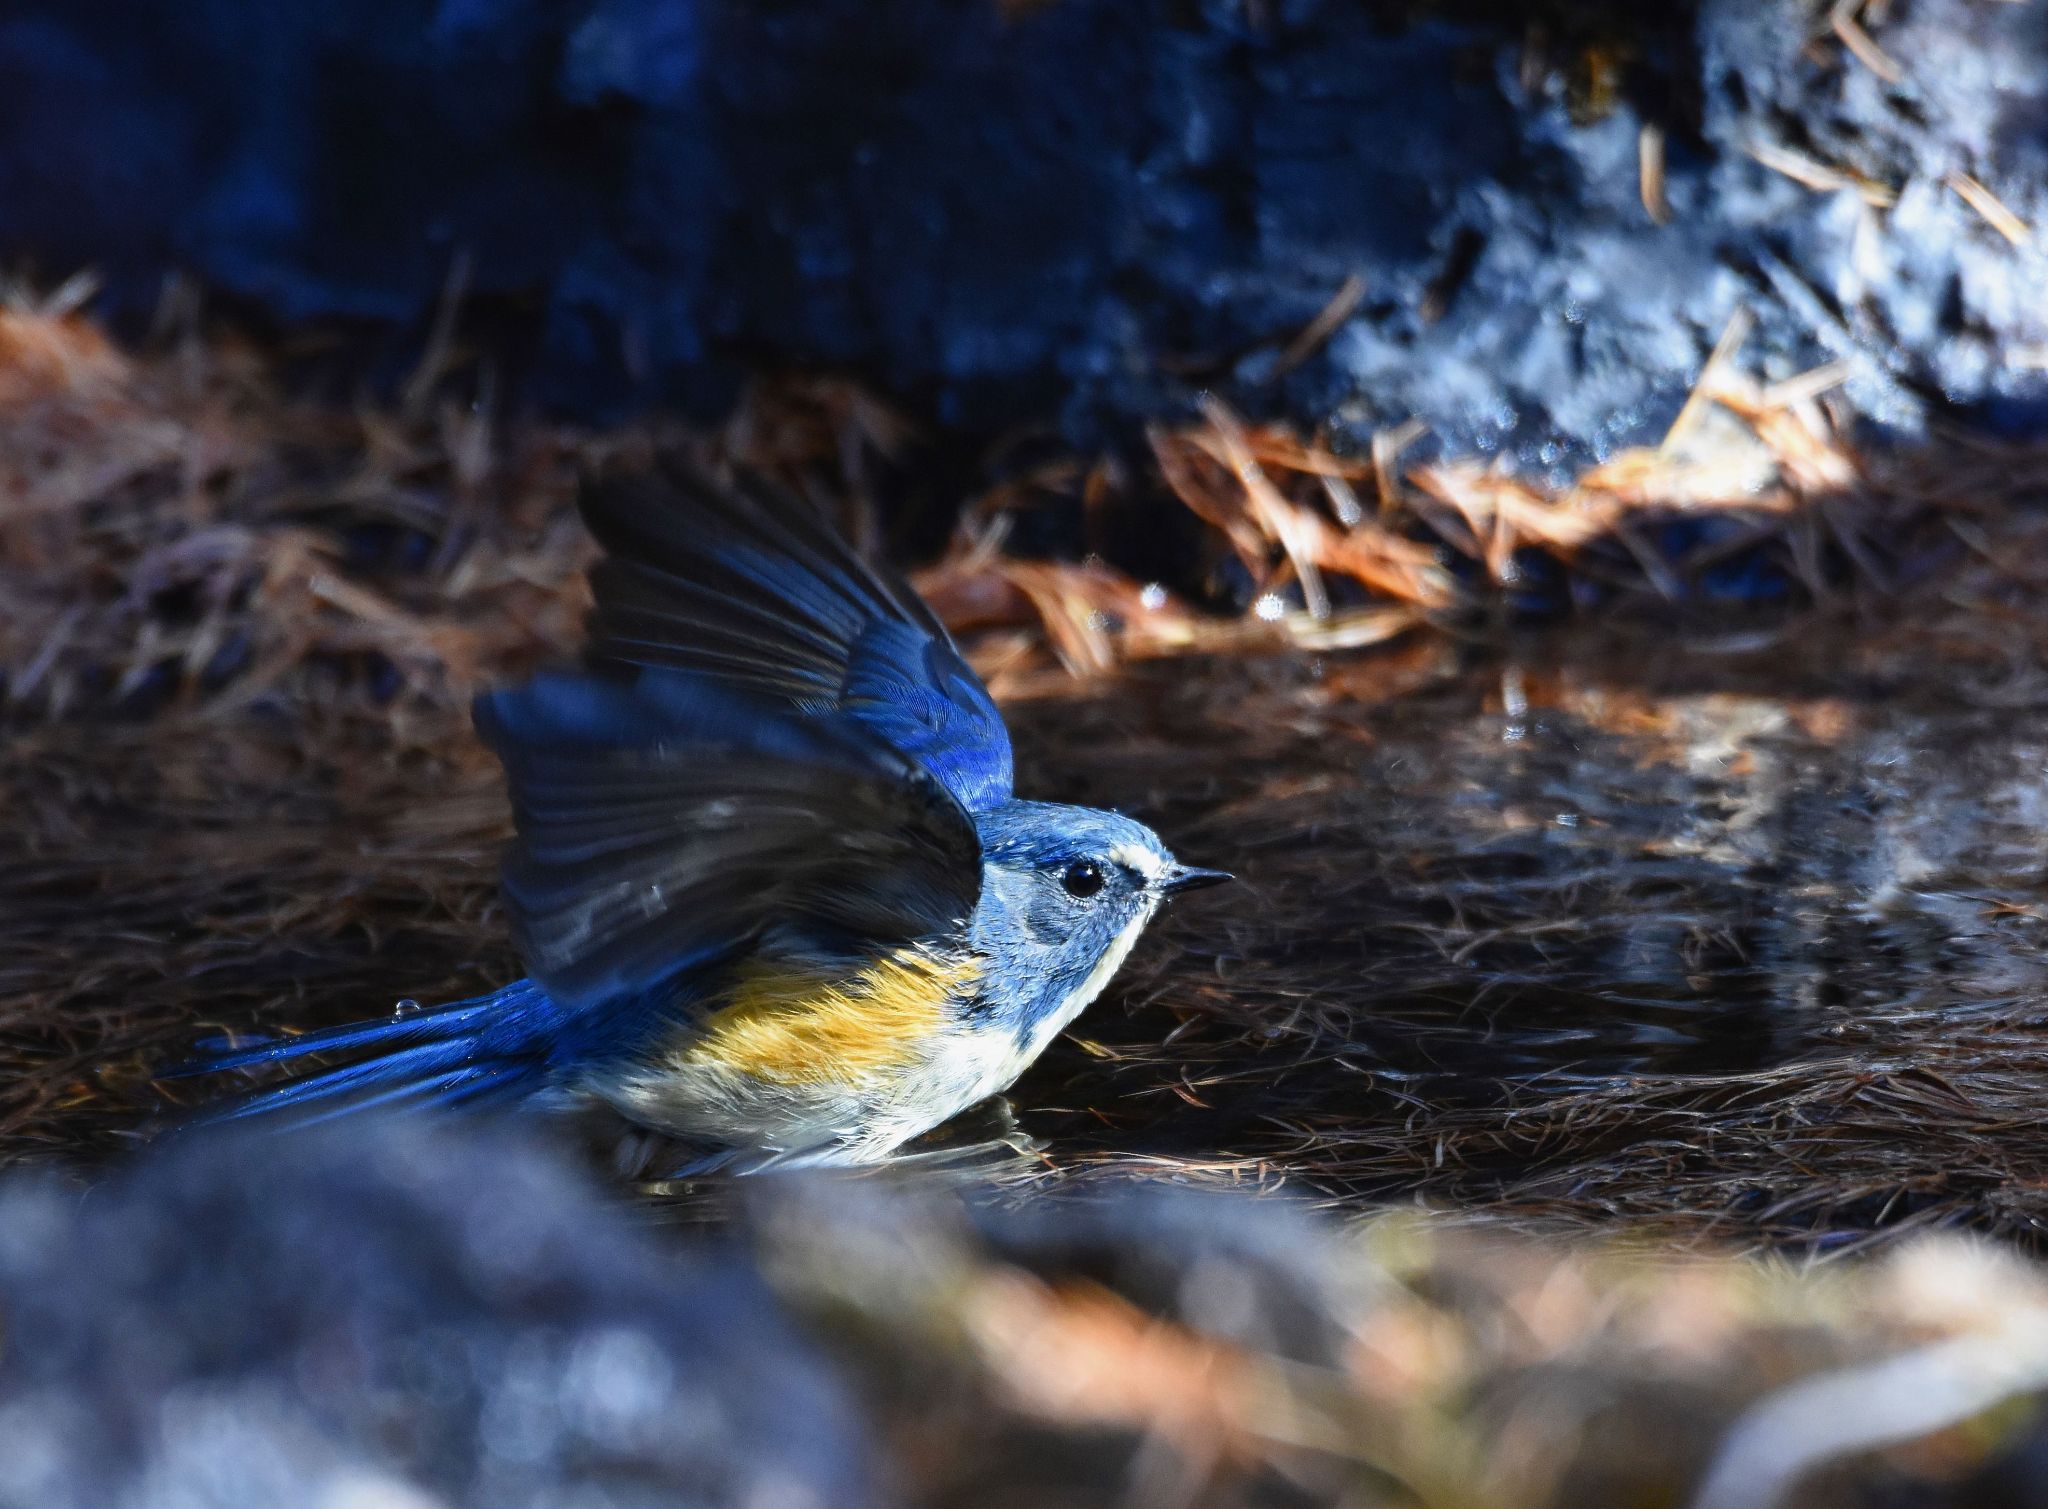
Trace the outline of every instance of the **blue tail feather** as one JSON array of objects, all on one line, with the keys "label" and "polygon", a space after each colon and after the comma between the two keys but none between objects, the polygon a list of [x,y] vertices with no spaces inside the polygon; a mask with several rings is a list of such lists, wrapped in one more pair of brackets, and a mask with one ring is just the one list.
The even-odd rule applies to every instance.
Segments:
[{"label": "blue tail feather", "polygon": [[483,1065],[466,1064],[438,1073],[416,1061],[402,1066],[389,1059],[330,1071],[230,1101],[201,1115],[204,1123],[231,1121],[274,1114],[287,1114],[294,1126],[311,1125],[373,1109],[411,1109],[476,1104],[492,1097],[513,1098],[513,1092],[532,1088],[536,1066],[530,1061]]},{"label": "blue tail feather", "polygon": [[276,1063],[294,1063],[309,1056],[369,1049],[369,1056],[246,1094],[202,1113],[203,1123],[287,1112],[298,1122],[324,1119],[373,1106],[471,1104],[540,1087],[558,1036],[562,1013],[537,984],[523,980],[490,994],[377,1022],[353,1024],[214,1053],[161,1072],[159,1078],[180,1078]]},{"label": "blue tail feather", "polygon": [[239,1047],[223,1037],[202,1042],[204,1056],[157,1072],[159,1079],[182,1078],[288,1060],[311,1054],[346,1051],[362,1047],[392,1047],[411,1042],[443,1041],[467,1031],[509,1004],[505,998],[525,989],[539,995],[539,989],[525,980],[492,995],[449,1003],[380,1021],[351,1023],[281,1039],[267,1038]]}]

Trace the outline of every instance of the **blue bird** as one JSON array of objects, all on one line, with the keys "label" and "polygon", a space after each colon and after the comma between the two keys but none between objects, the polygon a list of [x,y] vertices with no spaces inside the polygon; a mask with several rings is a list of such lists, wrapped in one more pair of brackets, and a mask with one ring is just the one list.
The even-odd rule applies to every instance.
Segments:
[{"label": "blue bird", "polygon": [[798,499],[755,479],[721,486],[690,464],[675,461],[594,475],[582,489],[582,514],[605,553],[591,574],[595,605],[584,666],[480,697],[475,722],[507,772],[518,833],[502,869],[505,906],[530,977],[482,998],[219,1053],[179,1072],[204,1073],[344,1053],[356,1058],[225,1104],[216,1118],[286,1111],[302,1119],[375,1105],[522,1103],[615,1110],[633,1123],[707,1150],[705,1166],[868,1162],[1005,1089],[1104,988],[1166,897],[1231,877],[1180,864],[1148,827],[1109,811],[1016,799],[1008,732],[986,689],[927,606],[898,578],[865,564]]}]

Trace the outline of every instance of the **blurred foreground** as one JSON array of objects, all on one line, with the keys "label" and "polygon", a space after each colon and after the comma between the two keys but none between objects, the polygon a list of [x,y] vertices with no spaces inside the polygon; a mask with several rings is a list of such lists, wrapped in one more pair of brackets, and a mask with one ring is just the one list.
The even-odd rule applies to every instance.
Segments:
[{"label": "blurred foreground", "polygon": [[1022,1211],[957,1199],[886,1176],[793,1184],[762,1178],[718,1230],[655,1227],[519,1135],[360,1125],[339,1134],[253,1141],[197,1139],[135,1164],[89,1196],[17,1176],[0,1189],[0,1504],[56,1509],[125,1503],[191,1506],[776,1506],[1426,1506],[1430,1509],[2040,1504],[2048,1431],[2025,1392],[2048,1383],[2048,1285],[2016,1260],[1951,1239],[1914,1246],[1873,1265],[1805,1274],[1728,1260],[1655,1265],[1610,1245],[1566,1249],[1388,1216],[1347,1231],[1290,1203],[1147,1187]]}]

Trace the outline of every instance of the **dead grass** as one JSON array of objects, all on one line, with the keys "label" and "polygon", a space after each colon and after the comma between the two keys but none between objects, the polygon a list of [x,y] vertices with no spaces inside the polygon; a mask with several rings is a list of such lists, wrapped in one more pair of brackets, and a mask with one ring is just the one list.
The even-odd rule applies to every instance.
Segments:
[{"label": "dead grass", "polygon": [[[397,405],[339,409],[290,401],[262,352],[187,331],[146,356],[117,349],[80,311],[87,284],[37,299],[16,290],[0,306],[0,660],[6,716],[48,717],[95,709],[235,708],[272,696],[349,694],[458,706],[480,685],[575,648],[588,552],[569,503],[578,464],[608,450],[688,443],[727,463],[769,470],[847,513],[854,530],[875,544],[885,476],[917,465],[915,428],[854,386],[828,379],[759,387],[717,434],[688,435],[654,424],[602,435],[531,422],[509,425],[418,380]],[[1822,604],[1920,582],[1965,548],[1994,555],[1988,535],[2048,489],[2048,458],[1958,440],[1930,459],[1873,459],[1855,448],[1829,399],[1842,365],[1766,386],[1740,371],[1741,324],[1731,328],[1670,435],[1552,488],[1477,462],[1404,463],[1422,428],[1388,430],[1361,451],[1241,419],[1213,400],[1197,423],[1151,433],[1151,471],[1060,460],[1003,480],[965,506],[954,543],[918,582],[995,666],[1057,663],[1087,673],[1131,659],[1260,648],[1355,649],[1429,626],[1456,632],[1516,611],[1675,611],[1781,586],[1793,601]],[[1197,518],[1212,562],[1235,564],[1243,607],[1217,601],[1211,581],[1142,582],[1106,562],[1020,559],[1004,548],[1009,524],[1031,509],[1070,503],[1095,518],[1163,492]],[[1713,579],[1745,562],[1766,588]]]},{"label": "dead grass", "polygon": [[0,305],[0,635],[6,710],[46,717],[93,709],[236,708],[288,685],[293,696],[348,691],[447,702],[541,654],[569,653],[579,633],[586,548],[568,507],[575,457],[570,436],[539,426],[498,437],[490,420],[451,404],[412,412],[339,412],[286,403],[254,352],[193,337],[148,360],[116,350],[74,307],[82,289],[35,301],[17,292]]},{"label": "dead grass", "polygon": [[[1353,454],[1210,407],[1198,423],[1151,436],[1156,474],[1062,460],[991,486],[920,581],[1011,705],[1033,791],[1143,810],[1188,853],[1250,877],[1230,903],[1191,903],[1127,976],[1134,1015],[1101,1014],[1088,1045],[1062,1046],[1023,1094],[1058,1156],[1015,1171],[1025,1187],[1144,1167],[1230,1182],[1300,1185],[1341,1201],[1420,1197],[1542,1221],[1649,1223],[1691,1238],[1833,1249],[1914,1225],[1964,1223],[2033,1240],[2047,1152],[2031,1131],[2042,1057],[2029,928],[2048,911],[2025,824],[1973,810],[1990,788],[2020,811],[2035,708],[2048,704],[2043,456],[1957,440],[1927,457],[1864,457],[1830,416],[1831,370],[1768,387],[1741,376],[1734,329],[1668,440],[1551,491],[1474,464],[1403,465],[1412,427]],[[289,402],[261,352],[186,335],[147,357],[114,348],[77,311],[75,290],[0,310],[0,659],[11,738],[0,772],[0,1057],[0,1146],[13,1156],[108,1146],[160,1106],[145,1069],[179,1055],[200,1024],[316,1026],[391,1002],[462,995],[516,971],[491,913],[501,798],[462,710],[474,687],[575,650],[587,554],[568,501],[578,459],[609,449],[690,443],[809,488],[873,538],[892,468],[915,467],[919,436],[871,397],[838,382],[762,387],[718,435],[499,427],[417,383],[405,404],[344,411]],[[1111,512],[1164,487],[1253,590],[1235,616],[1099,561],[1025,560],[1005,549],[1008,523],[1051,500]],[[1660,648],[1503,650],[1498,627],[1539,570]],[[1693,652],[1672,626],[1703,611],[1700,584],[1744,551],[1819,613],[1728,608]],[[1822,799],[1829,790],[1939,817],[1953,829],[1873,834]],[[1881,888],[1857,863],[1881,851],[1950,856]],[[1930,778],[1990,759],[1964,787],[1901,785],[1896,751]]]}]

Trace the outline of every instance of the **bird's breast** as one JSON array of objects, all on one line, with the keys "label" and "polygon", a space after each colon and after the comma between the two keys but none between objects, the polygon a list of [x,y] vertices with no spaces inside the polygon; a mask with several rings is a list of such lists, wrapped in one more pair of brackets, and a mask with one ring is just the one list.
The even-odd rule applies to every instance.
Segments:
[{"label": "bird's breast", "polygon": [[693,1026],[673,1054],[691,1067],[709,1068],[786,1085],[854,1085],[906,1071],[928,1056],[932,1042],[948,1028],[981,979],[981,963],[976,957],[911,946],[892,952],[850,972],[771,960],[754,960],[736,972],[723,1006]]},{"label": "bird's breast", "polygon": [[1060,982],[1039,1011],[1023,1024],[1020,1033],[1020,1052],[1026,1065],[1099,996],[1122,966],[1151,919],[1157,906],[1147,906],[1130,919],[1085,972]]},{"label": "bird's breast", "polygon": [[983,980],[983,961],[970,953],[915,947],[896,950],[850,970],[759,959],[737,969],[720,991],[718,1008],[678,1027],[655,1051],[586,1085],[588,1090],[641,1124],[684,1137],[830,1163],[874,1159],[982,1097],[1015,1050],[1014,1034],[976,1023],[969,1008]]}]

